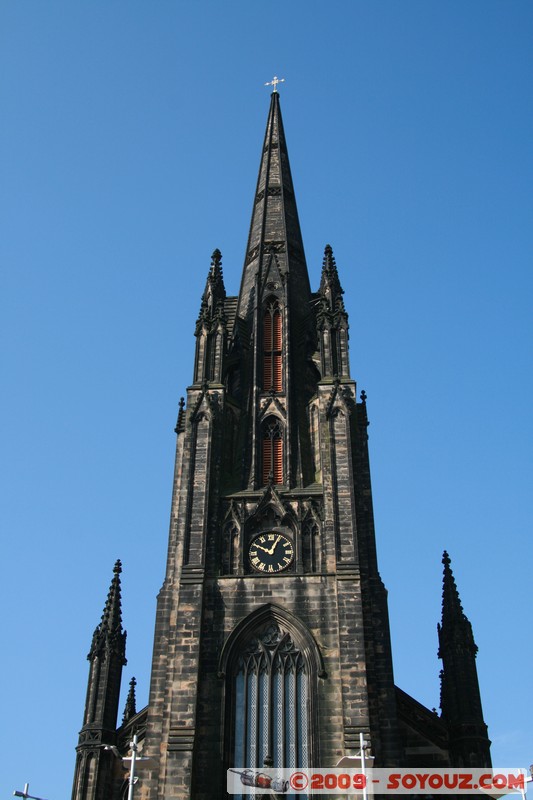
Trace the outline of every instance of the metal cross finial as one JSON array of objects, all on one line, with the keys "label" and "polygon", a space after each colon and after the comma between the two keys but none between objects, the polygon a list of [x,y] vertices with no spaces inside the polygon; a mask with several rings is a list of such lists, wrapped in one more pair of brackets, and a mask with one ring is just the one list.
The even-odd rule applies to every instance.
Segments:
[{"label": "metal cross finial", "polygon": [[274,76],[273,80],[265,83],[265,86],[273,86],[273,92],[277,92],[277,85],[280,83],[285,81],[285,79],[284,78],[280,79],[276,76]]}]

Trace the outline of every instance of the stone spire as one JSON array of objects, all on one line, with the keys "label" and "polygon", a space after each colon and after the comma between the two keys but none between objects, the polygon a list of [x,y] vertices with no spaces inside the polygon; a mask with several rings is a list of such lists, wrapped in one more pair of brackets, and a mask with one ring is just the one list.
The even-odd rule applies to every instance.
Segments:
[{"label": "stone spire", "polygon": [[328,244],[325,248],[320,285],[316,309],[317,327],[319,335],[321,360],[321,370],[323,378],[334,378],[345,379],[350,378],[348,350],[348,316],[346,312],[342,295],[344,294],[340,281],[332,247]]},{"label": "stone spire", "polygon": [[197,339],[194,372],[194,383],[198,384],[213,383],[219,384],[222,378],[222,361],[225,349],[226,331],[226,318],[224,307],[226,296],[222,270],[222,256],[220,250],[215,249],[211,258],[211,263],[206,282],[206,286],[202,297],[199,315],[196,324],[195,335]]},{"label": "stone spire", "polygon": [[261,287],[268,274],[270,260],[275,255],[277,269],[282,276],[287,277],[292,295],[300,294],[304,303],[310,299],[310,287],[284,131],[280,107],[279,95],[275,90],[272,95],[263,148],[248,240],[237,311],[238,316],[247,319],[253,308],[256,280]]},{"label": "stone spire", "polygon": [[121,561],[117,560],[114,566],[113,576],[101,620],[94,632],[90,651],[87,657],[90,661],[105,650],[112,652],[122,658],[122,664],[126,663],[125,655],[126,633],[122,627],[121,592],[120,575],[122,571]]},{"label": "stone spire", "polygon": [[137,713],[136,708],[136,693],[135,695],[136,680],[133,676],[129,685],[129,689],[124,710],[122,724],[124,725]]},{"label": "stone spire", "polygon": [[203,326],[210,330],[213,318],[222,310],[226,294],[223,277],[222,268],[222,255],[219,249],[215,249],[211,257],[211,265],[207,277],[205,290],[202,296],[199,314],[196,325],[196,335],[200,332]]},{"label": "stone spire", "polygon": [[[471,627],[464,613],[453,573],[450,566],[451,561],[447,551],[444,551],[442,561],[444,566],[443,575],[442,610],[442,626],[439,626],[442,631],[455,623],[464,623]],[[472,636],[472,644],[477,652],[477,647],[473,641]]]},{"label": "stone spire", "polygon": [[319,293],[329,301],[330,310],[334,311],[340,302],[344,311],[344,306],[342,298],[344,292],[341,286],[337,268],[331,245],[327,244],[325,248],[323,262],[320,287]]},{"label": "stone spire", "polygon": [[471,623],[464,613],[451,567],[449,554],[444,550],[442,561],[443,565],[442,622],[438,626],[439,650],[438,654],[444,664],[441,673],[441,717],[448,724],[451,766],[470,766],[484,767],[490,765],[490,742],[483,716],[476,663],[477,646],[474,639]]},{"label": "stone spire", "polygon": [[100,800],[112,796],[113,775],[115,757],[110,748],[116,744],[117,716],[121,685],[122,668],[125,664],[126,633],[122,627],[120,574],[122,570],[121,561],[117,560],[114,566],[112,579],[101,620],[94,633],[88,658],[90,664],[83,724],[78,741],[76,771],[72,800]]}]

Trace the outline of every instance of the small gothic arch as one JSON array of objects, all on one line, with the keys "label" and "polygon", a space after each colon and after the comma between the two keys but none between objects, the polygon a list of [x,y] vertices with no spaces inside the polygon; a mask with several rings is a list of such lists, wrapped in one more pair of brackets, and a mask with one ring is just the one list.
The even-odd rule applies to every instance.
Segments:
[{"label": "small gothic arch", "polygon": [[261,485],[269,485],[267,484],[279,485],[284,483],[284,446],[285,430],[282,421],[274,415],[270,415],[263,422],[261,426]]},{"label": "small gothic arch", "polygon": [[304,573],[309,573],[320,572],[322,565],[322,548],[320,520],[311,507],[304,518],[302,524],[302,561]]},{"label": "small gothic arch", "polygon": [[226,367],[226,372],[224,378],[224,385],[229,395],[236,398],[240,397],[241,391],[241,364],[237,361],[235,361]]},{"label": "small gothic arch", "polygon": [[342,416],[350,416],[354,407],[354,401],[353,394],[349,386],[341,384],[340,380],[336,380],[328,400],[326,408],[326,417],[329,419],[342,413]]},{"label": "small gothic arch", "polygon": [[268,485],[264,488],[262,497],[254,509],[250,513],[250,520],[258,517],[264,514],[265,510],[270,507],[274,508],[274,512],[278,517],[280,521],[284,518],[287,513],[287,511],[275,486]]},{"label": "small gothic arch", "polygon": [[236,521],[233,519],[225,523],[222,534],[222,574],[227,575],[236,575],[239,571],[239,551],[240,527]]},{"label": "small gothic arch", "polygon": [[309,423],[310,439],[312,462],[314,480],[317,480],[321,470],[320,436],[320,419],[318,406],[318,402],[313,402],[310,406],[308,411]]},{"label": "small gothic arch", "polygon": [[284,405],[277,396],[270,396],[263,399],[260,405],[258,419],[261,420],[269,416],[274,416],[278,417],[284,421],[286,420],[287,412]]},{"label": "small gothic arch", "polygon": [[339,357],[339,337],[337,327],[332,327],[330,331],[331,364],[332,376],[342,376],[342,363]]},{"label": "small gothic arch", "polygon": [[210,420],[211,414],[208,401],[205,392],[202,391],[198,396],[189,416],[189,421],[192,426],[197,423],[202,419]]}]

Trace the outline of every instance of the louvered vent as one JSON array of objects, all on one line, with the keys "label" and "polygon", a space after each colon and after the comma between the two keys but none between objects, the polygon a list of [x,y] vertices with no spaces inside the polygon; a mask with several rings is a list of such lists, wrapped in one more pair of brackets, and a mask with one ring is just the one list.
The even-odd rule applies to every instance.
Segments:
[{"label": "louvered vent", "polygon": [[263,331],[263,387],[264,391],[268,391],[273,390],[277,392],[281,392],[283,387],[282,370],[282,319],[280,310],[274,302],[268,306],[264,316]]}]

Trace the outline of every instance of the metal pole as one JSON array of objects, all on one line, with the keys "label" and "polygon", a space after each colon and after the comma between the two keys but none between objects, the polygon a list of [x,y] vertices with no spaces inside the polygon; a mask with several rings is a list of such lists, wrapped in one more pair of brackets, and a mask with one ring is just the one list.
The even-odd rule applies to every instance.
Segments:
[{"label": "metal pole", "polygon": [[132,752],[130,772],[129,780],[128,793],[128,800],[133,800],[134,785],[135,779],[135,770],[137,751],[137,734],[134,733],[133,740],[130,744]]},{"label": "metal pole", "polygon": [[13,796],[25,798],[27,800],[43,800],[35,796],[29,795],[29,783],[26,783],[22,792],[17,790],[13,791]]},{"label": "metal pole", "polygon": [[366,744],[364,740],[364,736],[363,732],[360,732],[360,741],[361,763],[361,772],[364,778],[363,795],[363,800],[367,800],[366,776],[365,763],[365,746]]}]

